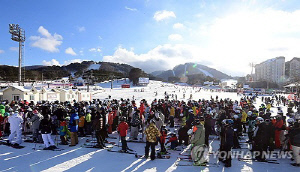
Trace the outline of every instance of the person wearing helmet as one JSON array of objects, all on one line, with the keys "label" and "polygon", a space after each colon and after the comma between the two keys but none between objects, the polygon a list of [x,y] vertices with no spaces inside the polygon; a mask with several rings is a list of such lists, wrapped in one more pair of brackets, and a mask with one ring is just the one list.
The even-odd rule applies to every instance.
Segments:
[{"label": "person wearing helmet", "polygon": [[146,142],[145,153],[145,157],[148,158],[149,154],[149,149],[151,146],[151,155],[150,153],[151,160],[154,160],[155,158],[155,145],[157,141],[157,137],[160,137],[161,135],[158,129],[155,124],[156,120],[155,119],[151,119],[150,122],[149,126],[145,129],[144,133],[146,134]]},{"label": "person wearing helmet", "polygon": [[250,111],[248,113],[249,120],[248,123],[248,127],[249,125],[248,129],[248,133],[249,141],[248,139],[247,143],[251,143],[252,141],[252,137],[253,135],[256,122],[255,119],[256,119],[256,115],[251,113],[249,113],[250,112],[252,111]]},{"label": "person wearing helmet", "polygon": [[191,157],[194,163],[194,165],[201,166],[205,166],[206,164],[206,160],[204,156],[205,154],[205,147],[206,149],[205,140],[205,132],[204,123],[204,119],[203,117],[199,119],[199,123],[195,121],[195,129],[194,133],[191,138],[191,142],[192,146],[191,151]]},{"label": "person wearing helmet", "polygon": [[121,121],[117,128],[118,134],[119,132],[119,137],[121,137],[122,149],[121,151],[123,152],[127,152],[127,143],[126,139],[128,128],[129,128],[127,122],[126,123],[126,118],[125,116],[121,116],[120,122]]},{"label": "person wearing helmet", "polygon": [[91,116],[92,111],[89,109],[88,108],[85,118],[85,120],[86,124],[85,122],[86,134],[88,135],[92,134],[91,133],[92,117],[92,114]]},{"label": "person wearing helmet", "polygon": [[241,121],[238,115],[234,115],[233,118],[234,116],[233,125],[234,135],[233,140],[234,146],[233,144],[233,149],[237,149],[241,148],[239,142],[238,137],[239,139],[239,134],[241,130]]},{"label": "person wearing helmet", "polygon": [[292,147],[293,155],[295,162],[291,164],[291,165],[295,166],[300,167],[300,127],[299,122],[295,122],[294,125],[294,127],[290,130],[289,134],[290,132],[290,139]]},{"label": "person wearing helmet", "polygon": [[71,115],[69,123],[69,127],[71,134],[71,144],[68,146],[76,146],[74,145],[78,144],[78,134],[77,136],[78,128],[78,124],[79,118],[78,114],[77,114],[75,109],[72,109],[71,111]]},{"label": "person wearing helmet", "polygon": [[16,134],[17,138],[16,141],[14,145],[16,147],[17,147],[21,144],[22,140],[21,135],[22,137],[22,126],[23,120],[21,116],[20,117],[19,112],[17,109],[14,114],[9,117],[8,116],[8,121],[10,124],[10,134],[8,140],[8,144],[11,145],[13,140]]},{"label": "person wearing helmet", "polygon": [[259,161],[265,161],[266,157],[265,158],[265,153],[267,150],[267,141],[268,141],[266,137],[266,127],[264,121],[265,120],[261,117],[257,117],[256,120],[256,125],[253,136],[253,151],[257,151],[255,159],[257,159]]}]

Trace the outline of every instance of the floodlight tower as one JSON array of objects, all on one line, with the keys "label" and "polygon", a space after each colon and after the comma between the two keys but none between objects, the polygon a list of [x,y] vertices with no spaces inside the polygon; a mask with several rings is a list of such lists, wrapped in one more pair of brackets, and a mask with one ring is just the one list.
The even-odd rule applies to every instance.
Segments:
[{"label": "floodlight tower", "polygon": [[22,52],[23,42],[25,42],[25,30],[21,29],[18,24],[9,24],[9,33],[13,34],[12,35],[11,39],[14,41],[19,42],[19,66],[18,81],[18,85],[21,86],[22,74]]}]

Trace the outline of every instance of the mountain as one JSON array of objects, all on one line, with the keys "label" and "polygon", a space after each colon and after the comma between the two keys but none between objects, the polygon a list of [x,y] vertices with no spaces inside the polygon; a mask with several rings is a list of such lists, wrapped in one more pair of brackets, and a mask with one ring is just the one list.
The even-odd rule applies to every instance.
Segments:
[{"label": "mountain", "polygon": [[[103,81],[109,79],[113,76],[115,78],[119,78],[128,77],[130,70],[135,67],[125,64],[114,63],[106,62],[84,61],[80,63],[72,63],[68,65],[62,66],[42,66],[38,65],[34,66],[26,66],[25,71],[22,75],[22,79],[25,73],[25,79],[27,81],[40,80],[44,79],[45,80],[52,80],[64,77],[70,77],[75,78],[80,77],[84,78],[87,77],[91,77],[93,81]],[[18,68],[13,66],[0,65],[0,81],[16,81],[18,73]]]},{"label": "mountain", "polygon": [[175,77],[180,78],[199,74],[204,76],[205,77],[209,77],[214,78],[219,80],[224,79],[228,79],[232,77],[228,75],[217,70],[200,64],[190,63],[186,63],[184,64],[178,65],[173,68],[172,70],[168,70],[163,72],[152,72],[151,75],[161,78],[165,80],[169,80],[169,77]]}]

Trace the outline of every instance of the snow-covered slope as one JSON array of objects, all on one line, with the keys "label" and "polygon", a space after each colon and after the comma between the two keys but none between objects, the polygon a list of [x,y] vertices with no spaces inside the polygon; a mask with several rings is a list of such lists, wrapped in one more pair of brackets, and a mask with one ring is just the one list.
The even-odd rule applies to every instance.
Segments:
[{"label": "snow-covered slope", "polygon": [[[257,162],[245,162],[232,159],[232,168],[225,168],[221,162],[219,167],[179,166],[174,166],[180,151],[169,151],[171,154],[171,158],[167,160],[159,160],[157,159],[153,161],[149,160],[135,158],[133,154],[125,154],[109,152],[106,150],[102,150],[91,148],[87,148],[81,147],[87,138],[83,137],[79,137],[79,144],[74,147],[59,145],[57,146],[65,150],[57,151],[31,150],[35,147],[39,149],[43,148],[43,144],[21,143],[26,147],[22,149],[14,149],[0,144],[0,171],[18,171],[23,172],[50,171],[89,172],[120,172],[131,171],[138,172],[142,171],[153,172],[183,172],[187,171],[192,172],[207,171],[220,172],[218,171],[239,172],[259,172],[270,171],[274,172],[291,171],[299,171],[299,168],[291,166],[289,159],[278,159],[279,164],[272,164]],[[143,87],[134,87],[127,89],[118,87],[125,81],[114,81],[114,87],[111,91],[109,82],[100,84],[106,91],[93,96],[93,98],[106,99],[110,94],[113,99],[128,98],[132,99],[132,95],[138,101],[144,98],[148,101],[158,98],[164,98],[164,92],[171,94],[177,94],[179,100],[188,100],[183,98],[183,90],[185,89],[187,96],[192,93],[195,100],[204,98],[208,99],[217,95],[221,98],[231,98],[238,101],[241,97],[234,93],[229,93],[204,91],[196,92],[197,88],[176,85],[165,83],[158,81],[150,81],[150,85]],[[144,154],[145,143],[128,143],[128,147],[135,150],[139,154]],[[219,147],[219,140],[215,139],[210,139],[211,151],[217,151]],[[217,158],[210,154],[208,159],[210,163],[217,162]],[[257,100],[257,107],[261,104],[261,100]],[[118,137],[117,132],[109,136]],[[271,109],[275,113],[278,111],[275,107]],[[111,141],[118,142],[118,139],[108,139]],[[59,139],[59,136],[52,136],[53,139]],[[116,146],[112,150],[119,150],[120,148]],[[154,97],[154,92],[158,92],[158,96]],[[287,108],[283,108],[283,112],[287,112]],[[140,92],[142,88],[145,92]],[[169,130],[174,131],[174,129]]]},{"label": "snow-covered slope", "polygon": [[101,64],[92,64],[86,69],[89,70],[99,70],[99,69],[101,66]]}]

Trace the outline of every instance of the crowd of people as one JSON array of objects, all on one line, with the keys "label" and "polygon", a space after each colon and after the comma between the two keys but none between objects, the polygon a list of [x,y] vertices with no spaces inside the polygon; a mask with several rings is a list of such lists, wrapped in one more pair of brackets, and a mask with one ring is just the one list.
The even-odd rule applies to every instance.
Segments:
[{"label": "crowd of people", "polygon": [[[176,149],[179,145],[190,146],[190,157],[195,165],[202,166],[207,164],[206,152],[209,145],[210,135],[214,135],[220,139],[219,158],[227,168],[231,166],[231,149],[239,149],[241,137],[247,135],[250,140],[246,141],[252,146],[251,152],[257,152],[254,158],[259,161],[266,161],[265,153],[276,150],[293,151],[294,166],[300,166],[300,110],[297,104],[282,97],[276,97],[277,105],[288,106],[288,111],[285,115],[279,106],[277,114],[272,113],[271,107],[275,106],[271,100],[276,98],[262,98],[263,103],[259,107],[255,107],[256,96],[244,96],[238,101],[228,99],[219,99],[217,95],[209,100],[202,99],[185,101],[164,99],[155,99],[150,103],[144,99],[138,102],[134,100],[124,99],[95,100],[88,102],[41,102],[15,101],[9,102],[5,101],[0,105],[1,139],[8,136],[7,144],[17,148],[22,142],[22,135],[32,134],[32,143],[44,143],[46,149],[56,149],[58,144],[73,146],[78,145],[78,137],[91,136],[96,137],[97,143],[94,148],[104,148],[110,133],[118,131],[122,145],[121,153],[130,151],[127,145],[127,141],[146,142],[145,149],[145,157],[153,160],[159,155],[168,154],[168,149]],[[161,151],[157,154],[155,148],[159,143]],[[53,141],[53,136],[61,138]],[[172,127],[174,132],[169,132]],[[294,113],[293,109],[298,109]]]}]

